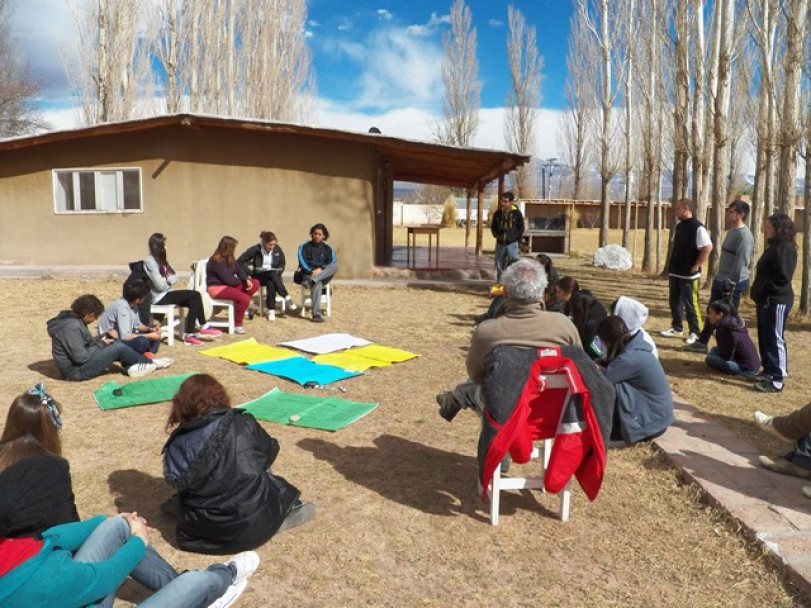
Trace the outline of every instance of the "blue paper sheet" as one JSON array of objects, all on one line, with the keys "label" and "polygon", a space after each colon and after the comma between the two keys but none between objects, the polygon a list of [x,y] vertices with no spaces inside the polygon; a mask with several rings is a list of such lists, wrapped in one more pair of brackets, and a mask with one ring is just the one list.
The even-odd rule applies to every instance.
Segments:
[{"label": "blue paper sheet", "polygon": [[260,363],[247,366],[248,369],[284,378],[295,382],[303,386],[306,382],[314,382],[320,385],[324,385],[364,374],[348,371],[334,366],[315,363],[303,357],[295,357],[290,359]]}]

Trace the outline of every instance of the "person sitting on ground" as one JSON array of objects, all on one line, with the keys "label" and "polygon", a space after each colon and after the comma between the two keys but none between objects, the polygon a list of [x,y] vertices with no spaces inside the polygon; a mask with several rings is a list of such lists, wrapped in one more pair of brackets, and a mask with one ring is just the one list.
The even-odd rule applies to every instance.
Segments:
[{"label": "person sitting on ground", "polygon": [[0,536],[7,538],[32,536],[56,525],[79,521],[79,516],[75,503],[68,463],[62,456],[62,447],[59,432],[62,426],[61,405],[46,393],[42,384],[38,384],[13,400],[9,408],[0,442],[0,513],[4,514],[0,520]]},{"label": "person sitting on ground", "polygon": [[300,491],[281,477],[271,473],[269,469],[279,452],[279,442],[268,435],[252,416],[240,409],[232,409],[228,393],[216,379],[207,374],[198,374],[186,379],[173,399],[166,430],[174,428],[163,449],[164,475],[167,483],[178,491],[176,498],[165,505],[165,511],[177,511],[177,538],[180,549],[193,552],[219,554],[256,548],[269,540],[274,534],[305,523],[311,519],[315,511],[314,504],[299,502]]},{"label": "person sitting on ground", "polygon": [[[754,412],[753,418],[757,426],[762,430],[783,441],[794,444],[791,450],[782,456],[773,459],[763,455],[759,456],[759,461],[762,466],[773,471],[806,479],[811,479],[811,403],[809,403],[785,416],[770,416],[758,410]],[[802,488],[802,492],[806,497],[811,498],[811,484]]]},{"label": "person sitting on ground", "polygon": [[100,334],[104,334],[113,330],[117,332],[119,340],[137,352],[153,361],[161,343],[162,336],[160,323],[150,327],[144,324],[139,315],[139,306],[144,299],[149,296],[149,287],[144,281],[134,281],[123,285],[123,297],[113,301],[105,310],[99,319],[98,328]]},{"label": "person sitting on ground", "polygon": [[546,309],[550,311],[556,300],[555,286],[560,277],[558,272],[554,265],[551,257],[545,254],[541,253],[536,256],[536,260],[543,266],[547,276],[547,286],[544,292],[544,305]]},{"label": "person sitting on ground", "polygon": [[577,292],[580,288],[577,280],[573,277],[569,275],[559,278],[555,284],[555,298],[551,305],[547,308],[550,312],[563,312],[566,304],[573,293]]},{"label": "person sitting on ground", "polygon": [[589,290],[580,290],[573,293],[565,305],[563,313],[571,319],[578,331],[583,348],[592,360],[600,358],[600,351],[592,344],[597,334],[597,326],[607,315],[606,310]]},{"label": "person sitting on ground", "polygon": [[643,338],[651,347],[654,356],[658,359],[658,349],[653,339],[647,331],[643,327],[647,320],[649,313],[648,308],[643,304],[635,299],[624,296],[620,296],[611,306],[612,314],[623,319],[631,335],[641,334]]},{"label": "person sitting on ground", "polygon": [[63,379],[71,381],[83,381],[99,376],[114,362],[120,363],[129,377],[139,377],[171,365],[171,359],[159,359],[151,361],[119,340],[117,331],[113,330],[93,338],[87,326],[97,320],[104,310],[102,302],[94,295],[86,294],[76,299],[72,304],[70,310],[63,311],[47,322],[47,330],[51,339],[53,359]]},{"label": "person sitting on ground", "polygon": [[[0,556],[20,547],[34,561],[55,559],[43,546],[38,555],[36,549],[40,539],[61,536],[66,524],[74,524],[80,521],[75,502],[68,462],[61,457],[62,447],[59,433],[62,426],[61,407],[39,384],[14,399],[9,409],[0,445]],[[119,572],[120,580],[116,585],[101,580],[112,575],[110,567],[97,579],[91,568],[68,565],[63,561],[62,567],[48,566],[49,578],[43,580],[42,565],[29,564],[21,555],[19,560],[5,566],[11,579],[7,579],[4,565],[0,565],[0,605],[84,606],[107,595],[105,606],[112,606],[112,594],[126,576],[126,572]],[[176,582],[171,588],[142,605],[172,606],[228,606],[242,591],[232,584],[231,589],[216,577],[194,575],[185,581],[199,590],[187,594]],[[143,559],[128,571],[131,577],[153,591],[158,591],[180,575],[148,544]],[[100,561],[105,555],[90,556],[91,548],[113,551],[127,539],[127,530],[120,518],[113,518],[103,525],[118,539],[110,538],[111,546],[106,548],[98,537],[76,553],[78,562]],[[47,585],[50,576],[80,577],[76,594],[60,579],[60,588],[51,590]],[[32,588],[26,580],[32,572],[41,591],[33,605]],[[247,567],[257,561],[252,555],[233,558],[240,564],[248,560]],[[23,582],[23,587],[11,593],[5,593],[15,579]],[[165,603],[168,597],[178,597],[178,604]],[[85,584],[99,591],[93,592],[83,589]],[[138,514],[123,514],[125,520]]]},{"label": "person sitting on ground", "polygon": [[738,375],[754,378],[759,370],[761,361],[757,349],[749,335],[745,323],[739,316],[734,306],[725,300],[717,300],[710,303],[708,307],[708,321],[717,341],[717,347],[712,348],[705,360],[706,365],[727,374]]},{"label": "person sitting on ground", "polygon": [[143,261],[144,271],[150,282],[151,294],[151,304],[158,305],[177,305],[188,309],[185,321],[184,343],[193,346],[199,346],[203,344],[199,336],[209,339],[220,336],[222,332],[209,326],[206,321],[201,293],[191,289],[172,290],[179,278],[167,259],[166,244],[166,237],[160,233],[154,233],[149,238],[148,245],[150,253]]},{"label": "person sitting on ground", "polygon": [[611,439],[620,440],[629,445],[659,437],[674,421],[673,404],[671,390],[661,365],[653,355],[651,348],[640,333],[632,336],[623,320],[617,316],[608,316],[598,325],[598,334],[602,348],[601,362],[606,378],[613,383],[616,391],[616,402]]},{"label": "person sitting on ground", "polygon": [[236,262],[235,253],[237,242],[233,237],[223,236],[220,240],[217,248],[207,262],[206,275],[207,292],[212,298],[229,300],[234,302],[234,333],[241,334],[245,333],[243,326],[245,314],[250,304],[253,295],[260,287],[259,281],[248,277],[241,265]]},{"label": "person sitting on ground", "polygon": [[329,237],[329,231],[323,223],[317,223],[310,228],[311,240],[300,245],[298,252],[299,267],[302,274],[301,284],[305,287],[311,289],[311,299],[312,321],[318,323],[325,322],[321,312],[320,303],[324,284],[329,282],[338,270],[336,258],[334,251],[326,242]]},{"label": "person sitting on ground", "polygon": [[116,517],[99,516],[85,521],[64,524],[47,529],[39,536],[14,539],[0,536],[0,604],[5,608],[29,608],[33,606],[47,606],[51,608],[79,608],[87,606],[112,607],[116,591],[130,575],[155,593],[138,605],[142,608],[223,608],[231,606],[247,585],[247,578],[258,568],[259,558],[255,552],[245,552],[235,556],[225,564],[216,564],[203,571],[187,571],[180,574],[155,552],[148,553],[149,531],[146,520],[135,513],[123,513]]},{"label": "person sitting on ground", "polygon": [[260,243],[252,246],[245,251],[237,260],[241,267],[266,288],[265,298],[268,320],[275,320],[276,295],[284,298],[286,310],[294,311],[298,308],[284,285],[283,276],[286,260],[282,248],[278,245],[276,235],[269,231],[261,231],[260,236]]},{"label": "person sitting on ground", "polygon": [[508,267],[502,276],[505,299],[495,318],[478,325],[473,335],[467,357],[466,366],[469,379],[447,392],[440,393],[436,397],[440,415],[450,422],[462,408],[468,407],[483,411],[484,405],[482,386],[493,350],[500,344],[530,348],[576,345],[581,346],[579,334],[569,318],[561,314],[544,311],[540,305],[546,285],[546,275],[542,266],[533,260],[521,259]]}]

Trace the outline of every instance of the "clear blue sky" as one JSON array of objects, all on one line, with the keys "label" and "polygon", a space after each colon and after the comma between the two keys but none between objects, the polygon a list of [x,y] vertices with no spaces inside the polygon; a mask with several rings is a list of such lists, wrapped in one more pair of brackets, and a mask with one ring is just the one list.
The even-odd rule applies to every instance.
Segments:
[{"label": "clear blue sky", "polygon": [[[309,0],[308,42],[312,52],[317,84],[318,101],[312,122],[323,126],[365,131],[372,123],[391,134],[418,139],[430,138],[430,125],[441,116],[442,91],[440,73],[442,32],[447,31],[451,1],[413,0]],[[70,98],[59,49],[75,26],[63,0],[25,0],[18,2],[12,28],[19,34],[34,71],[46,81],[46,96],[41,105],[57,128],[75,126],[75,101]],[[506,59],[507,3],[496,0],[468,0],[478,35],[479,76],[482,83],[482,123],[476,145],[503,148],[502,125],[509,84]],[[563,92],[571,0],[515,0],[512,5],[523,12],[528,24],[536,26],[539,51],[544,58],[542,101],[540,156],[555,155],[553,132],[557,113],[564,105]]]}]

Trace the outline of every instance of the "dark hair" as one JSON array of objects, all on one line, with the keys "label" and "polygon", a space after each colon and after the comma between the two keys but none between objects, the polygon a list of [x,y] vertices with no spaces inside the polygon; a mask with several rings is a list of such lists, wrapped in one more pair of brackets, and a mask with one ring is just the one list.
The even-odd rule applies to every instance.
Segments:
[{"label": "dark hair", "polygon": [[548,282],[546,290],[546,293],[551,293],[554,297],[555,286],[559,278],[557,270],[554,266],[553,261],[550,256],[541,253],[536,256],[537,262],[542,265],[546,273]]},{"label": "dark hair", "polygon": [[150,291],[150,286],[145,282],[141,280],[136,280],[125,284],[124,283],[122,295],[124,299],[131,304],[140,299],[144,298]]},{"label": "dark hair", "polygon": [[768,217],[767,221],[772,225],[775,230],[775,236],[769,240],[769,244],[774,243],[788,242],[795,243],[796,230],[793,222],[788,215],[781,213],[777,213]]},{"label": "dark hair", "polygon": [[315,231],[315,230],[319,229],[323,232],[324,236],[324,241],[328,240],[329,236],[329,231],[323,223],[316,223],[311,227],[309,233],[311,237]]},{"label": "dark hair", "polygon": [[97,296],[90,294],[86,294],[77,298],[71,305],[71,311],[81,318],[83,318],[88,314],[93,314],[97,317],[101,315],[104,310],[104,306]]},{"label": "dark hair", "polygon": [[210,256],[210,260],[216,264],[225,261],[228,268],[234,267],[235,262],[235,249],[238,241],[232,237],[226,235],[222,237],[214,253]]},{"label": "dark hair", "polygon": [[719,314],[726,316],[732,316],[737,317],[738,313],[737,309],[731,304],[724,300],[716,300],[708,303],[708,308]]},{"label": "dark hair", "polygon": [[563,313],[570,317],[580,336],[583,348],[588,348],[590,342],[593,337],[589,335],[588,326],[592,310],[597,302],[596,298],[587,290],[580,290],[572,293],[570,298],[564,306]]},{"label": "dark hair", "polygon": [[230,398],[225,388],[212,376],[208,374],[197,374],[188,378],[181,384],[180,388],[172,400],[172,406],[166,425],[167,430],[188,421],[197,419],[214,409],[231,407]]},{"label": "dark hair", "polygon": [[501,196],[501,200],[504,200],[512,202],[515,198],[513,192],[509,191],[505,191]]},{"label": "dark hair", "polygon": [[273,241],[277,241],[277,237],[273,232],[269,231],[262,231],[259,236],[263,244],[264,243],[268,243]]},{"label": "dark hair", "polygon": [[165,245],[166,237],[161,233],[153,233],[149,238],[148,245],[150,253],[157,261],[162,275],[174,274],[174,270],[168,262]]},{"label": "dark hair", "polygon": [[[61,455],[62,448],[56,422],[53,415],[44,401],[37,395],[27,393],[16,397],[9,408],[3,433],[0,439],[0,471],[4,470],[13,464],[28,457],[38,454],[50,453]],[[61,411],[61,407],[57,402],[52,400],[57,411]]]},{"label": "dark hair", "polygon": [[604,358],[607,364],[615,359],[622,351],[632,337],[623,319],[618,316],[608,316],[600,322],[597,328],[597,334],[602,342],[606,350],[606,354]]},{"label": "dark hair", "polygon": [[728,209],[732,209],[734,212],[743,216],[743,219],[745,222],[750,212],[750,208],[749,204],[744,201],[740,200],[736,200],[728,205]]},{"label": "dark hair", "polygon": [[574,277],[567,275],[557,280],[555,286],[565,293],[571,294],[580,290],[579,285],[577,281]]}]

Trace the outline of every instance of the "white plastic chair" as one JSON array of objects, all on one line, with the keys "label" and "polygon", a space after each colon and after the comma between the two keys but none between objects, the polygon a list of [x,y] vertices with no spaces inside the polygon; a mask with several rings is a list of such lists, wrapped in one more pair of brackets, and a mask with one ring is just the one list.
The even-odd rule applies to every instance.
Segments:
[{"label": "white plastic chair", "polygon": [[[206,301],[210,302],[211,309],[211,313],[208,317],[208,323],[211,327],[224,328],[229,334],[233,334],[235,330],[235,313],[234,304],[231,300],[211,298],[207,292],[206,269],[208,258],[205,258],[192,263],[191,288],[201,293],[205,305]],[[227,320],[218,320],[214,319],[218,312],[217,308],[225,311],[227,315]]]},{"label": "white plastic chair", "polygon": [[[502,477],[500,466],[495,467],[492,479],[488,486],[488,499],[490,503],[490,518],[492,526],[498,525],[499,520],[500,492],[508,490],[539,489],[544,492],[544,474],[548,466],[554,439],[543,439],[541,448],[534,446],[530,456],[529,466],[536,462],[540,464],[539,475],[531,477]],[[571,495],[571,479],[562,490],[558,493],[560,501],[559,510],[559,517],[562,522],[568,521]],[[545,375],[547,388],[554,389],[566,389],[566,394],[564,398],[568,400],[571,396],[571,391],[565,375],[560,374]]]},{"label": "white plastic chair", "polygon": [[[328,283],[323,286],[320,304],[322,310],[328,317],[331,316],[331,294],[332,292],[331,283]],[[305,317],[308,309],[312,309],[311,293],[311,289],[302,285],[301,288],[301,302],[300,313],[301,317]]]},{"label": "white plastic chair", "polygon": [[150,311],[152,315],[160,314],[164,316],[165,323],[161,327],[162,338],[166,337],[168,346],[174,345],[175,329],[179,327],[179,331],[182,336],[184,322],[183,307],[179,307],[175,305],[167,304],[151,304]]},{"label": "white plastic chair", "polygon": [[[258,311],[259,316],[265,317],[265,296],[263,292],[263,288],[261,288],[253,294],[252,299],[256,297],[257,301],[256,306],[251,305]],[[286,314],[286,300],[278,294],[275,295],[275,302],[276,308],[281,315]]]},{"label": "white plastic chair", "polygon": [[[492,480],[488,486],[488,497],[490,504],[490,516],[491,524],[495,526],[499,524],[500,492],[507,490],[539,489],[544,492],[544,473],[548,464],[554,439],[547,439],[542,441],[542,446],[533,448],[528,466],[538,462],[541,467],[540,475],[533,477],[502,477],[500,466],[495,467]],[[560,503],[559,508],[559,517],[562,522],[568,521],[571,495],[571,479],[559,494]]]}]

